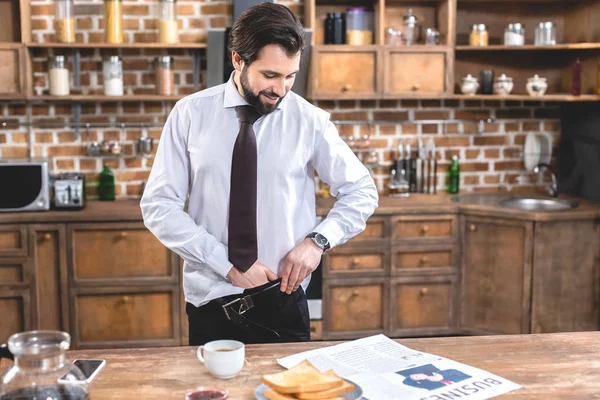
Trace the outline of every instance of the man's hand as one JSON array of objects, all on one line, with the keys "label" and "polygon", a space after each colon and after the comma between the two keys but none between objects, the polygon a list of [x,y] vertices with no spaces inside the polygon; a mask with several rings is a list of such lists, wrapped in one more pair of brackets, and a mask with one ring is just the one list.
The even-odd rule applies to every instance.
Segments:
[{"label": "man's hand", "polygon": [[281,286],[281,291],[290,294],[298,289],[303,280],[318,267],[323,251],[323,250],[314,243],[311,239],[307,238],[288,253],[280,270],[280,274],[282,279]]},{"label": "man's hand", "polygon": [[235,266],[231,268],[227,276],[232,282],[234,286],[240,287],[246,289],[256,287],[277,279],[277,275],[270,270],[267,266],[257,261],[244,273],[238,270]]}]

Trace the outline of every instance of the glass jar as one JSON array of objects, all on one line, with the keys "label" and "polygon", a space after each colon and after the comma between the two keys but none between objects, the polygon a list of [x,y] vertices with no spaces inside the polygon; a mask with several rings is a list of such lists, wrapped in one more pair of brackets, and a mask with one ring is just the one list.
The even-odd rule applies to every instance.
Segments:
[{"label": "glass jar", "polygon": [[69,72],[66,63],[66,57],[62,55],[57,55],[49,58],[49,94],[53,96],[66,96],[70,94]]},{"label": "glass jar", "polygon": [[75,23],[73,7],[73,0],[55,0],[54,5],[55,3],[54,27],[55,31],[55,41],[63,43],[71,43],[75,42]]},{"label": "glass jar", "polygon": [[103,71],[104,91],[105,95],[110,96],[123,96],[123,70],[121,58],[118,56],[111,56],[103,61]]},{"label": "glass jar", "polygon": [[489,35],[486,24],[474,24],[472,27],[472,31],[470,35],[470,45],[472,46],[481,47],[488,46],[489,42]]},{"label": "glass jar", "polygon": [[173,58],[169,56],[161,56],[156,58],[155,63],[155,73],[156,89],[156,93],[160,95],[174,95],[174,77]]},{"label": "glass jar", "polygon": [[537,25],[535,32],[534,44],[542,46],[549,46],[556,45],[556,25],[552,22],[542,22]]},{"label": "glass jar", "polygon": [[14,334],[8,339],[8,350],[0,347],[0,357],[14,358],[14,365],[8,369],[4,375],[0,376],[0,398],[8,400],[25,399],[60,399],[89,400],[89,394],[87,385],[79,382],[71,384],[58,382],[59,378],[66,381],[84,381],[85,378],[80,369],[66,360],[66,352],[70,346],[70,335],[65,332],[53,331],[31,331]]},{"label": "glass jar", "polygon": [[178,27],[176,9],[176,0],[160,0],[159,39],[159,43],[178,43]]},{"label": "glass jar", "polygon": [[365,8],[349,8],[346,14],[346,36],[347,44],[352,45],[366,45],[373,44],[374,19],[374,15],[373,11]]},{"label": "glass jar", "polygon": [[512,23],[507,25],[504,32],[504,46],[523,46],[525,43],[525,28],[523,24],[517,23]]},{"label": "glass jar", "polygon": [[104,0],[104,12],[105,34],[105,41],[108,43],[114,43],[118,44],[123,43],[123,5],[121,0]]}]

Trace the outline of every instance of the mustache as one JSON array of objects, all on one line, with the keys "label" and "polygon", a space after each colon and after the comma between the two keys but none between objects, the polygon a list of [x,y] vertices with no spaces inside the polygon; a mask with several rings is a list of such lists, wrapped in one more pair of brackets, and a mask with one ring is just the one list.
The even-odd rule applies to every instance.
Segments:
[{"label": "mustache", "polygon": [[258,94],[262,94],[271,98],[279,98],[282,97],[278,95],[273,92],[262,91]]}]

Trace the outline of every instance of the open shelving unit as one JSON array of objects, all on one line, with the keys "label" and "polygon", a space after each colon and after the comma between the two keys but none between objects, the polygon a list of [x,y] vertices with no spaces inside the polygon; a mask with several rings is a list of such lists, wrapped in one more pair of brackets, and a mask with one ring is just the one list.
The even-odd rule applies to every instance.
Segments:
[{"label": "open shelving unit", "polygon": [[[600,101],[598,86],[598,62],[600,58],[600,26],[596,22],[600,16],[600,0],[312,0],[305,3],[305,21],[313,30],[313,60],[309,82],[309,97],[316,99],[446,98],[490,100],[526,100],[550,102]],[[371,46],[323,45],[324,20],[328,12],[342,11],[355,6],[370,7],[375,11],[375,41]],[[423,36],[427,28],[436,28],[440,33],[440,46],[393,46],[385,44],[385,32],[388,27],[401,28],[403,15],[407,14],[410,7],[422,25]],[[492,69],[497,77],[504,74],[513,78],[514,88],[510,96],[482,95],[465,96],[460,93],[460,81],[468,74],[477,77],[482,69]],[[552,20],[557,26],[557,46],[535,46],[533,41],[536,24]],[[526,26],[526,46],[503,46],[504,30],[508,23],[519,22]],[[487,24],[490,39],[487,47],[471,47],[468,40],[472,24]],[[549,88],[543,97],[530,97],[526,90],[526,80],[536,74],[547,79]],[[571,69],[576,57],[581,60],[583,68],[581,97],[571,95]]]}]

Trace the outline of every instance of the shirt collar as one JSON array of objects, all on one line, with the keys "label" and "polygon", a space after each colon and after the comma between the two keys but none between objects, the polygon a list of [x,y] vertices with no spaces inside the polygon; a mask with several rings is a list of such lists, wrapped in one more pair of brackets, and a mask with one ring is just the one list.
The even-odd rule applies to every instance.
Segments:
[{"label": "shirt collar", "polygon": [[[245,105],[250,105],[240,94],[236,86],[234,81],[234,77],[235,71],[233,71],[230,76],[229,80],[225,84],[224,98],[223,107],[228,108]],[[278,104],[277,108],[279,111],[282,107],[282,105],[286,100],[287,94],[282,101]]]}]

